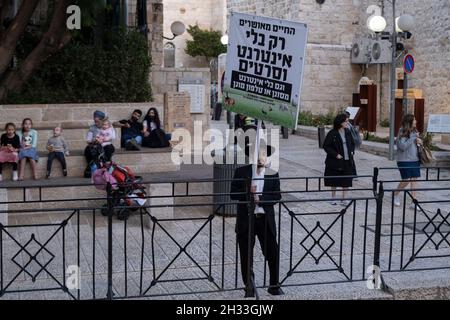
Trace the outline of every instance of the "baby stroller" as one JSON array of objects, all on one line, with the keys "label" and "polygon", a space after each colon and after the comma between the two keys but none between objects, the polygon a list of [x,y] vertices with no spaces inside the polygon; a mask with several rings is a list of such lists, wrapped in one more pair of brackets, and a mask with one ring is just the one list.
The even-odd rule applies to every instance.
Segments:
[{"label": "baby stroller", "polygon": [[[136,211],[146,203],[146,194],[145,187],[141,184],[142,178],[134,175],[132,171],[127,167],[111,162],[105,164],[94,172],[92,176],[92,181],[97,189],[102,190],[106,190],[108,182],[112,187],[112,205],[116,208],[118,220],[126,220],[132,212]],[[108,212],[106,203],[102,210],[102,215],[106,216]]]}]

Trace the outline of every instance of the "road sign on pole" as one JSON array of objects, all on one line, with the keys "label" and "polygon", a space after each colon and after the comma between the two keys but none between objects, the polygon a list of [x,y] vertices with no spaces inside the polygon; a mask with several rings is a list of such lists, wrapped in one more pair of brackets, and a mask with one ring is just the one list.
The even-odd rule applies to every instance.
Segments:
[{"label": "road sign on pole", "polygon": [[414,57],[410,54],[407,54],[404,59],[404,69],[405,73],[410,74],[414,71],[415,63]]}]

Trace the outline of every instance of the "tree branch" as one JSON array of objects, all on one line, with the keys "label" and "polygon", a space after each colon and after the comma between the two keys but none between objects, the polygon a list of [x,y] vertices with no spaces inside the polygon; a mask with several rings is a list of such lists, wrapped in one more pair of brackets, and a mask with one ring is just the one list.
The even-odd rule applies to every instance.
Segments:
[{"label": "tree branch", "polygon": [[4,17],[6,13],[5,13],[7,9],[8,5],[5,2],[1,1],[0,4],[0,43],[3,36],[3,29]]},{"label": "tree branch", "polygon": [[10,91],[18,90],[30,77],[34,71],[38,69],[42,64],[46,60],[51,56],[63,48],[71,39],[71,34],[66,27],[66,10],[71,0],[57,0],[54,13],[49,28],[39,43],[21,64],[19,69],[10,73],[4,78],[0,84],[0,101]]},{"label": "tree branch", "polygon": [[17,14],[14,18],[0,42],[0,78],[8,68],[15,51],[18,42],[21,36],[25,30],[27,26],[28,22],[33,14],[40,0],[27,0],[22,2]]}]

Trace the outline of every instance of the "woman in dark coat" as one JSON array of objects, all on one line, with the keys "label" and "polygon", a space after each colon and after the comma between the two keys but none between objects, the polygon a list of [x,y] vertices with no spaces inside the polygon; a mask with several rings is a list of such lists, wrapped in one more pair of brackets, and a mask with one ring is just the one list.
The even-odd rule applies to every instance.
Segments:
[{"label": "woman in dark coat", "polygon": [[[339,114],[335,119],[333,128],[327,135],[323,147],[327,154],[325,165],[325,177],[335,177],[333,178],[325,178],[325,186],[328,186],[332,188],[332,196],[334,200],[336,198],[336,187],[343,187],[343,195],[341,205],[347,206],[348,202],[344,201],[347,188],[352,187],[352,177],[344,177],[347,176],[356,176],[356,169],[354,159],[355,143],[351,133],[348,127],[348,117],[344,114]],[[338,204],[334,201],[333,201],[333,206]]]},{"label": "woman in dark coat", "polygon": [[155,108],[150,108],[147,113],[144,119],[143,124],[143,139],[142,146],[152,148],[157,148],[168,147],[170,144],[166,138],[166,134],[161,128],[161,124],[157,109]]}]

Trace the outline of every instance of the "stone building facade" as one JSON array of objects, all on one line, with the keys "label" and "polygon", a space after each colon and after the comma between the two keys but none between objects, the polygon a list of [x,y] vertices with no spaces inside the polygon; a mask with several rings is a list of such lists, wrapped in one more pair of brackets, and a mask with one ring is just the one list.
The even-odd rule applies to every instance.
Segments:
[{"label": "stone building facade", "polygon": [[[226,0],[200,0],[196,1],[176,0],[164,0],[164,35],[169,38],[173,36],[170,30],[171,24],[175,21],[182,21],[185,25],[187,29],[189,25],[194,25],[198,24],[200,28],[210,30],[216,30],[224,33],[226,30]],[[172,40],[164,40],[165,46],[168,47],[172,44],[175,49],[175,63],[174,67],[209,67],[207,61],[202,57],[193,58],[185,53],[186,41],[192,39],[186,31],[184,34]]]},{"label": "stone building facade", "polygon": [[[372,65],[366,70],[350,63],[350,50],[353,40],[358,36],[370,33],[366,26],[366,21],[369,16],[366,12],[368,6],[375,4],[383,8],[383,15],[388,21],[387,30],[392,30],[392,7],[390,2],[381,0],[327,0],[321,5],[315,0],[227,0],[228,12],[232,11],[249,13],[305,22],[309,28],[308,46],[301,105],[303,110],[310,110],[316,113],[323,113],[350,105],[352,101],[352,93],[357,92],[358,80],[365,74],[378,85],[378,121],[389,118],[390,76],[390,65]],[[450,113],[450,40],[450,1],[444,0],[423,1],[419,0],[398,0],[397,16],[407,12],[416,18],[416,29],[412,30],[413,38],[404,42],[406,48],[416,57],[416,69],[409,79],[409,87],[423,89],[426,119],[429,113]]]},{"label": "stone building facade", "polygon": [[[351,47],[355,38],[370,34],[365,24],[369,14],[365,12],[369,6],[374,4],[380,6],[388,23],[386,31],[392,31],[392,6],[388,0],[327,0],[321,5],[315,0],[211,0],[193,1],[171,0],[151,0],[153,23],[153,34],[157,37],[161,37],[161,28],[166,37],[171,36],[170,26],[173,21],[182,21],[186,26],[197,24],[202,28],[219,30],[225,33],[227,29],[227,20],[231,11],[249,13],[305,22],[309,28],[308,43],[301,104],[302,109],[320,113],[337,110],[352,104],[352,94],[358,91],[358,82],[362,76],[367,76],[378,85],[378,99],[377,121],[389,118],[390,80],[390,64],[374,65],[364,68],[360,65],[351,64],[350,59]],[[419,0],[397,0],[397,16],[406,13],[413,15],[417,21],[412,39],[402,42],[416,60],[415,72],[409,78],[409,87],[422,89],[425,100],[426,121],[428,113],[450,113],[450,26],[450,1],[444,0],[423,1]],[[175,46],[175,68],[208,67],[203,58],[191,58],[184,52],[186,41],[190,36],[186,33],[170,42]],[[155,68],[164,65],[164,45],[170,41],[158,38],[152,45]]]}]

